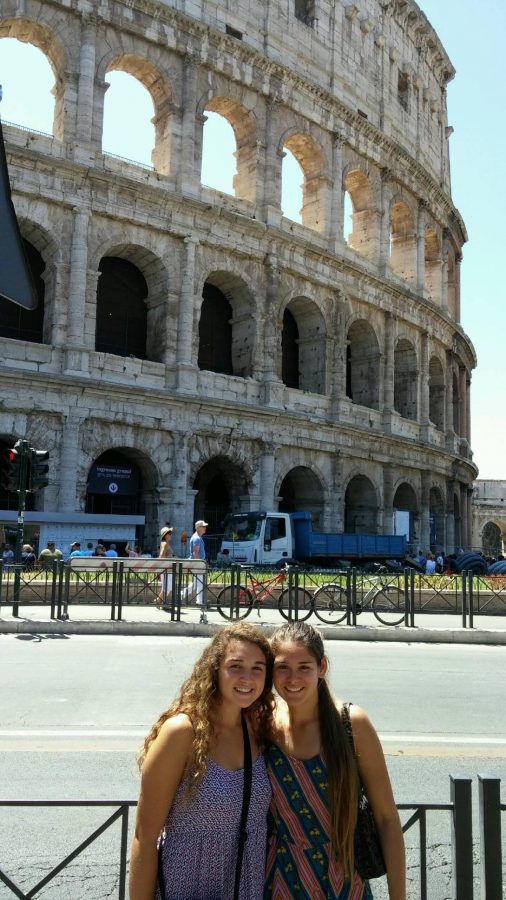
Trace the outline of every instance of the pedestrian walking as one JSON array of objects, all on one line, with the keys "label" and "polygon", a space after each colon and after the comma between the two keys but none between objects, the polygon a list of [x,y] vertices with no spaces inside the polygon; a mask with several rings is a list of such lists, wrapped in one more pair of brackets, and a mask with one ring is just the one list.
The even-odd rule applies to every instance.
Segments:
[{"label": "pedestrian walking", "polygon": [[[172,574],[168,572],[164,572],[159,577],[161,581],[161,590],[155,602],[158,608],[162,609],[169,603],[172,592]],[[167,525],[162,528],[160,533],[161,539],[160,547],[158,557],[161,559],[168,559],[173,557],[173,553],[171,543],[173,532],[173,528]]]},{"label": "pedestrian walking", "polygon": [[[204,561],[206,557],[205,546],[203,537],[209,524],[203,520],[197,520],[195,524],[195,531],[190,539],[189,546],[190,553],[188,557],[192,560],[200,560]],[[194,602],[198,605],[204,607],[205,603],[204,596],[204,580],[202,575],[197,574],[193,576],[191,589],[189,585],[185,592],[185,602],[188,603],[190,596],[194,597]]]},{"label": "pedestrian walking", "polygon": [[[159,718],[146,739],[141,756],[141,788],[130,865],[130,900],[241,900],[263,900],[268,807],[271,799],[271,790],[261,749],[269,725],[272,706],[272,657],[268,641],[260,630],[246,623],[234,623],[218,632],[199,658],[175,701]],[[240,828],[242,810],[250,781],[250,796],[244,830]],[[241,859],[238,837],[241,832],[246,838]]]},{"label": "pedestrian walking", "polygon": [[271,640],[274,657],[274,685],[279,698],[275,712],[271,744],[266,755],[273,793],[272,813],[275,827],[269,842],[265,898],[297,898],[301,900],[364,900],[373,896],[368,882],[373,855],[371,841],[362,859],[356,854],[355,830],[362,834],[358,813],[362,784],[375,820],[387,876],[390,900],[406,900],[404,846],[401,828],[379,739],[365,712],[358,707],[336,701],[331,694],[325,678],[328,668],[322,637],[311,625],[301,622],[288,624],[276,630]]}]

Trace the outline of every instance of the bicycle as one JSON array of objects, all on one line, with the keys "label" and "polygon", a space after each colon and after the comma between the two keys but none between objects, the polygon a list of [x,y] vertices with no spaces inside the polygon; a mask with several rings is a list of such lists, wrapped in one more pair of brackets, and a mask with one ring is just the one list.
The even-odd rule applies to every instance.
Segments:
[{"label": "bicycle", "polygon": [[[246,572],[249,586],[235,586],[227,585],[218,593],[216,601],[217,609],[221,616],[227,620],[236,619],[245,619],[255,607],[260,618],[260,606],[273,594],[273,590],[286,581],[288,569],[284,568],[269,578],[262,580],[255,578],[250,572]],[[278,601],[278,609],[285,620],[291,620],[290,612],[297,604],[298,608],[298,621],[305,621],[313,613],[313,598],[310,592],[303,588],[292,588],[288,587],[281,591]]]},{"label": "bicycle", "polygon": [[[387,625],[398,625],[403,623],[405,619],[405,600],[404,591],[396,585],[384,580],[381,573],[379,573],[361,600],[356,605],[356,615],[369,608],[381,623]],[[314,612],[318,619],[326,624],[336,625],[347,619],[347,590],[337,583],[327,583],[318,588],[314,595]]]}]

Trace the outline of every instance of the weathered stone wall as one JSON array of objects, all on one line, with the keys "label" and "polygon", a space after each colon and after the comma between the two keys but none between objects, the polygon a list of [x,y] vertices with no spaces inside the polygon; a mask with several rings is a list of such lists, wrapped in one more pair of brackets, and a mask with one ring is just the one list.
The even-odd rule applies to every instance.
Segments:
[{"label": "weathered stone wall", "polygon": [[[46,296],[43,345],[0,338],[2,398],[0,435],[34,437],[51,451],[51,484],[40,500],[46,510],[83,509],[89,467],[104,450],[121,448],[141,469],[149,542],[169,517],[177,528],[191,528],[199,472],[206,463],[227,460],[233,506],[273,507],[292,490],[295,505],[310,505],[321,527],[391,530],[393,508],[409,508],[413,515],[413,541],[427,547],[431,541],[430,520],[438,519],[436,543],[449,549],[471,542],[470,487],[476,474],[470,447],[469,388],[475,353],[459,322],[459,271],[465,228],[450,196],[445,88],[454,71],[431,26],[413,0],[312,3],[305,21],[295,18],[293,0],[271,0],[263,4],[193,0],[75,3],[72,8],[29,0],[4,0],[0,16],[0,35],[31,41],[46,53],[57,75],[53,137],[31,134],[11,126],[4,127],[14,199],[23,235],[44,256]],[[127,259],[140,269],[148,286],[147,360],[95,350],[99,263],[104,255]],[[128,71],[142,82],[153,97],[156,135],[152,171],[101,153],[105,76],[112,69]],[[199,323],[204,283],[217,287],[232,304],[232,375],[198,369]],[[234,198],[199,184],[205,111],[226,116],[238,142]],[[302,225],[284,218],[280,209],[283,150],[292,150],[304,173]],[[286,309],[298,323],[299,388],[282,383],[282,329]],[[344,193],[352,199],[353,231],[347,243],[343,237]]]}]

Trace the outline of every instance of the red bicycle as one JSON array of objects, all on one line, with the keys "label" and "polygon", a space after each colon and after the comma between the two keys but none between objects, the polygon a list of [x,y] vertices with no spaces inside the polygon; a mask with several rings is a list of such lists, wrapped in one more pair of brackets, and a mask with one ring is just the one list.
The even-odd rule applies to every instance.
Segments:
[{"label": "red bicycle", "polygon": [[[254,577],[251,572],[247,572],[248,586],[243,586],[239,584],[235,586],[227,585],[219,592],[216,602],[218,611],[222,617],[228,620],[235,619],[245,619],[250,613],[254,607],[260,618],[260,608],[268,598],[272,597],[274,589],[285,582],[287,577],[287,570],[283,569],[275,575],[261,581]],[[312,613],[314,608],[313,597],[309,591],[301,587],[293,588],[286,587],[281,591],[277,604],[278,610],[287,621],[291,618],[291,611],[298,605],[298,621],[305,621]]]}]

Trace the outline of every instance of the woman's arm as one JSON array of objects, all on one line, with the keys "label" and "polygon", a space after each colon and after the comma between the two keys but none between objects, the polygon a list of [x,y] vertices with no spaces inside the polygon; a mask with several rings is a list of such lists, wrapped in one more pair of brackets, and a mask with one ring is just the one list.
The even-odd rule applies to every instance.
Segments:
[{"label": "woman's arm", "polygon": [[129,882],[130,900],[153,900],[155,894],[157,870],[157,841],[173,801],[176,790],[183,776],[192,752],[194,734],[192,725],[186,715],[182,714],[171,717],[164,722],[157,737],[149,749],[142,767],[141,778],[141,787],[134,836],[131,849]]},{"label": "woman's arm", "polygon": [[363,710],[352,704],[350,712],[359,773],[372,809],[380,838],[386,867],[390,900],[406,900],[405,850],[402,830],[393,795],[383,752],[377,733]]},{"label": "woman's arm", "polygon": [[170,557],[171,553],[170,543],[162,539],[160,546],[159,553],[159,558],[165,558]]}]

